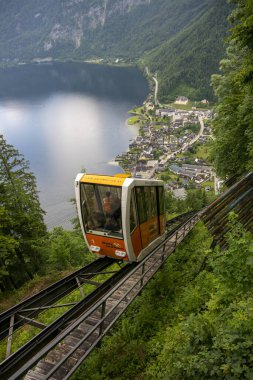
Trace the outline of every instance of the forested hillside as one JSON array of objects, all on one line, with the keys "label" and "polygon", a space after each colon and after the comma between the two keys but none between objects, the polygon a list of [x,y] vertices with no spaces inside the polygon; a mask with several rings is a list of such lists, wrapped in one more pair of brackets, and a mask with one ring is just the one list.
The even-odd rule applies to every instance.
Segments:
[{"label": "forested hillside", "polygon": [[[10,61],[29,60],[36,58],[54,57],[62,60],[69,59],[89,59],[93,58],[112,59],[120,58],[149,65],[153,71],[157,71],[161,80],[160,95],[163,100],[178,95],[188,95],[199,100],[207,95],[210,99],[212,94],[209,88],[210,74],[217,72],[218,64],[223,52],[223,39],[226,33],[227,25],[226,20],[229,10],[226,0],[150,0],[95,0],[91,2],[86,0],[59,0],[51,1],[25,0],[21,2],[17,0],[3,0],[0,5],[0,61],[5,64]],[[145,53],[144,63],[142,58]]]},{"label": "forested hillside", "polygon": [[144,64],[148,65],[152,72],[157,72],[160,84],[159,98],[161,101],[174,100],[176,96],[183,94],[193,99],[200,99],[202,98],[213,99],[213,91],[210,85],[210,78],[212,74],[218,72],[219,66],[219,59],[224,55],[224,43],[226,19],[228,15],[228,6],[225,2],[218,0],[213,0],[208,10],[198,17],[185,28],[151,52],[144,55]]},{"label": "forested hillside", "polygon": [[221,67],[222,75],[214,75],[212,79],[214,89],[218,99],[217,105],[215,109],[214,132],[216,139],[213,151],[213,160],[219,174],[224,177],[242,173],[253,170],[253,8],[251,0],[240,1],[236,0],[237,7],[231,15],[230,19],[234,26],[230,35],[226,58],[221,61]]}]

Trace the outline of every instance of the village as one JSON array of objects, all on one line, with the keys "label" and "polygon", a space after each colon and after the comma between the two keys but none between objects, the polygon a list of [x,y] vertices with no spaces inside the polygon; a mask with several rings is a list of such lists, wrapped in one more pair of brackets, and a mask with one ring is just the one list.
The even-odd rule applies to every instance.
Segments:
[{"label": "village", "polygon": [[208,100],[203,100],[198,107],[192,105],[186,97],[181,96],[176,99],[172,107],[165,107],[160,104],[156,105],[150,101],[144,102],[143,106],[130,111],[134,116],[128,120],[129,125],[137,125],[139,128],[139,134],[135,139],[130,141],[128,151],[117,156],[115,160],[126,172],[130,172],[134,177],[146,179],[153,178],[159,178],[163,179],[167,190],[171,190],[173,194],[176,198],[183,199],[186,197],[187,189],[197,188],[198,189],[202,188],[206,191],[212,191],[217,194],[219,190],[220,183],[217,179],[213,169],[208,160],[208,153],[210,144],[213,138],[210,123],[212,116],[212,112],[207,108],[208,104]]}]

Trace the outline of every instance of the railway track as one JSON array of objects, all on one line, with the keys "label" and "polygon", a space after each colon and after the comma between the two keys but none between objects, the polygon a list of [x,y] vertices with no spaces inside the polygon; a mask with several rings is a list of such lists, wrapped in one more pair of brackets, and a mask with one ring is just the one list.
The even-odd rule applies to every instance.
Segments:
[{"label": "railway track", "polygon": [[[190,217],[195,215],[196,213],[196,211],[190,211],[185,213],[184,213],[173,218],[169,220],[167,220],[166,224],[166,228],[168,232],[175,228],[177,226],[184,222],[187,218],[191,218]],[[167,213],[169,214],[168,210]]]},{"label": "railway track", "polygon": [[[165,240],[141,262],[126,265],[120,270],[110,272],[112,276],[101,284],[96,284],[96,289],[76,303],[58,319],[48,326],[42,326],[42,331],[14,353],[6,358],[0,365],[0,380],[22,378],[24,375],[26,380],[59,379],[68,379],[81,363],[85,359],[124,311],[164,262],[193,227],[199,219],[199,215],[195,213],[194,215],[187,213],[176,227],[171,226]],[[12,336],[11,324],[14,319],[21,315],[23,319],[19,317],[16,323],[14,321],[13,328],[18,328],[23,324],[28,322],[33,323],[35,317],[54,302],[60,299],[60,294],[67,294],[74,286],[79,289],[82,282],[94,283],[91,278],[105,271],[116,260],[106,259],[99,259],[48,288],[37,295],[0,315],[0,332],[3,337]],[[69,285],[64,287],[64,280]]]}]

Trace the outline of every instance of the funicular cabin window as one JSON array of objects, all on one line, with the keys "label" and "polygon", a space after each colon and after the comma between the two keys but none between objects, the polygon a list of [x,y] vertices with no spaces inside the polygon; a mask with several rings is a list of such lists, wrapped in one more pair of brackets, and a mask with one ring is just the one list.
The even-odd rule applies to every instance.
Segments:
[{"label": "funicular cabin window", "polygon": [[152,218],[158,215],[157,204],[156,187],[149,187],[148,190],[149,190],[149,194],[148,213],[148,218]]},{"label": "funicular cabin window", "polygon": [[159,215],[163,215],[165,214],[164,201],[165,201],[164,196],[164,189],[161,185],[158,189],[159,201]]},{"label": "funicular cabin window", "polygon": [[110,235],[117,237],[122,237],[121,203],[121,189],[120,187],[81,183],[81,200],[82,216],[86,232]]},{"label": "funicular cabin window", "polygon": [[148,216],[149,224],[149,228],[150,240],[152,240],[159,235],[158,211],[157,192],[157,188],[152,186],[153,187],[147,187],[147,191],[146,194],[148,203],[147,204]]},{"label": "funicular cabin window", "polygon": [[157,191],[156,187],[152,186],[146,186],[142,187],[136,187],[136,196],[138,212],[140,226],[141,232],[141,236],[143,247],[145,247],[155,239],[159,234],[158,209],[157,195]]},{"label": "funicular cabin window", "polygon": [[136,196],[137,200],[138,212],[140,224],[141,224],[150,219],[154,217],[158,216],[158,209],[157,200],[156,187],[146,186],[144,187],[136,187]]},{"label": "funicular cabin window", "polygon": [[136,211],[135,201],[134,197],[134,193],[132,190],[131,194],[130,209],[130,232],[131,232],[135,229],[138,224],[138,221]]},{"label": "funicular cabin window", "polygon": [[147,198],[145,195],[145,188],[143,187],[136,187],[136,195],[137,207],[138,211],[139,223],[142,224],[147,221],[147,213],[146,204]]},{"label": "funicular cabin window", "polygon": [[165,199],[164,189],[163,187],[159,187],[158,190],[159,208],[159,220],[160,234],[163,234],[165,230],[166,223],[165,210]]}]

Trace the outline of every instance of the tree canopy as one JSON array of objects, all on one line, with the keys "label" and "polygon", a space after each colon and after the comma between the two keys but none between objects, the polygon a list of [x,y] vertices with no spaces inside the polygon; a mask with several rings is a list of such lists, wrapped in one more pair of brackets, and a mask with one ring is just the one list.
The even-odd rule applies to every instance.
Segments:
[{"label": "tree canopy", "polygon": [[39,239],[46,234],[46,227],[43,220],[43,211],[40,206],[36,184],[35,176],[30,172],[28,163],[20,153],[11,145],[7,143],[2,135],[0,135],[0,216],[0,260],[1,264],[0,281],[1,288],[4,289],[17,286],[28,278],[32,278],[34,273],[40,266],[41,255],[36,247]]},{"label": "tree canopy", "polygon": [[213,75],[212,80],[213,87],[218,98],[218,103],[215,109],[215,118],[213,123],[216,140],[213,152],[213,158],[218,174],[224,177],[242,173],[253,169],[253,0],[232,0],[237,6],[230,16],[230,20],[233,25],[228,41],[227,58],[221,61],[221,75]]}]

